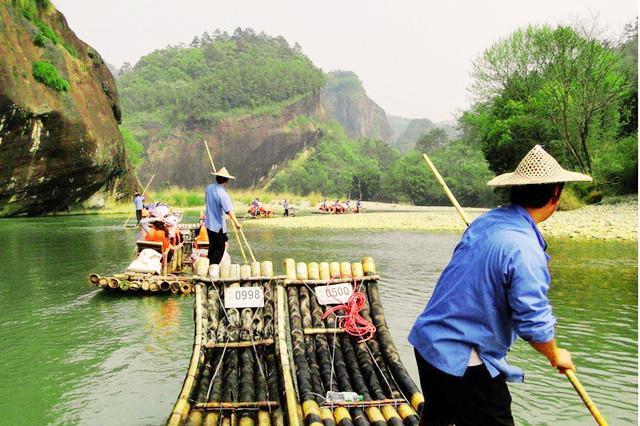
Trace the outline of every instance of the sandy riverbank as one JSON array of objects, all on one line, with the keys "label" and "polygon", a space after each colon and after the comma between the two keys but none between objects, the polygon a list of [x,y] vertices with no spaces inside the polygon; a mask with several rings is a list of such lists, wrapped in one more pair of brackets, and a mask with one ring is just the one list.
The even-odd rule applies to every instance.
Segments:
[{"label": "sandy riverbank", "polygon": [[[426,207],[367,203],[367,212],[363,214],[331,215],[313,215],[288,218],[281,217],[273,219],[258,219],[244,222],[247,227],[268,227],[292,229],[351,229],[374,230],[448,231],[462,232],[465,225],[452,207]],[[577,210],[556,212],[550,219],[539,226],[545,237],[586,239],[627,240],[637,240],[637,227],[638,209],[637,200],[613,205],[590,205]],[[465,212],[472,219],[483,213],[486,209],[465,208]]]}]

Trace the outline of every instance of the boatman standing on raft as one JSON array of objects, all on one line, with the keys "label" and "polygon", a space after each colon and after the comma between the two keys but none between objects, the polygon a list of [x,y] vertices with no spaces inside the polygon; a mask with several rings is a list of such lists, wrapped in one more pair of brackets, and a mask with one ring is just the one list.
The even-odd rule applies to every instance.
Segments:
[{"label": "boatman standing on raft", "polygon": [[206,214],[204,223],[207,230],[209,241],[208,257],[210,264],[219,264],[225,252],[225,244],[228,239],[225,216],[229,216],[235,227],[240,230],[241,226],[234,213],[231,200],[226,191],[226,187],[230,179],[235,179],[235,177],[230,175],[226,168],[224,167],[211,175],[215,176],[216,182],[206,187],[205,192],[205,196]]},{"label": "boatman standing on raft", "polygon": [[547,295],[550,283],[546,243],[537,226],[556,211],[564,182],[593,180],[588,176],[565,170],[537,144],[521,161],[514,172],[500,175],[488,182],[489,186],[511,187],[510,206],[493,209],[472,222],[455,249],[451,260],[439,279],[431,297],[409,334],[409,341],[414,346],[425,403],[421,421],[422,425],[514,425],[511,410],[511,398],[506,382],[523,382],[523,370],[506,363],[506,355],[518,335],[547,358],[553,368],[575,370],[570,352],[557,346],[554,337],[555,320]]}]

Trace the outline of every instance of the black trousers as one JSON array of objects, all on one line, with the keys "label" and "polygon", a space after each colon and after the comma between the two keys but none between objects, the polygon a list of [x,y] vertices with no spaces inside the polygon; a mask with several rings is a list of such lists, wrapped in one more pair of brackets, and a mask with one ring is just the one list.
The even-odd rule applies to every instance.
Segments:
[{"label": "black trousers", "polygon": [[221,230],[217,232],[212,231],[207,228],[207,232],[209,240],[209,244],[208,257],[210,264],[219,264],[224,254],[225,250],[225,244],[228,239],[227,235]]},{"label": "black trousers", "polygon": [[139,223],[142,217],[142,210],[137,210],[136,208],[136,213],[137,223]]},{"label": "black trousers", "polygon": [[459,377],[447,374],[428,363],[416,350],[415,352],[422,390],[425,398],[420,425],[439,426],[451,425],[462,426],[513,426],[514,422],[511,412],[511,398],[504,375],[500,375],[493,379],[484,365],[468,367],[463,377]]}]

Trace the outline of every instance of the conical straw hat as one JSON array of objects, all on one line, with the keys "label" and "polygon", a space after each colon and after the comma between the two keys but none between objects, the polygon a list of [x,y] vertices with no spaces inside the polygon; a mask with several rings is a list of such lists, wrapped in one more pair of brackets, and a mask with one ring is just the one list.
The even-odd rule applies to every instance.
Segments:
[{"label": "conical straw hat", "polygon": [[222,167],[222,168],[217,171],[218,172],[213,172],[211,173],[212,175],[224,177],[230,179],[235,179],[235,177],[229,174],[228,169],[227,171],[226,167]]},{"label": "conical straw hat", "polygon": [[560,166],[558,162],[539,145],[535,145],[521,161],[514,172],[502,174],[489,181],[486,185],[497,187],[555,183],[575,181],[592,181],[592,177],[583,174],[566,170]]}]

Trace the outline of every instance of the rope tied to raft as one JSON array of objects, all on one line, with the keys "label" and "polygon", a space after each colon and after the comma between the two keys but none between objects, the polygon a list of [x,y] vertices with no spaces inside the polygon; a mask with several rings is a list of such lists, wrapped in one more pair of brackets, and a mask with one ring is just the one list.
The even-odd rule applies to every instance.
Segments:
[{"label": "rope tied to raft", "polygon": [[[339,275],[329,280],[328,285],[331,285],[331,280],[338,278],[343,278],[348,277],[353,279],[353,292],[346,303],[338,305],[326,310],[322,317],[323,320],[332,314],[339,318],[339,327],[345,330],[346,333],[352,336],[361,338],[360,342],[365,342],[373,338],[376,332],[376,328],[373,323],[367,320],[360,315],[360,311],[366,306],[367,298],[365,294],[358,289],[357,283],[354,277],[349,275]],[[343,315],[339,315],[335,312],[343,310]]]}]

